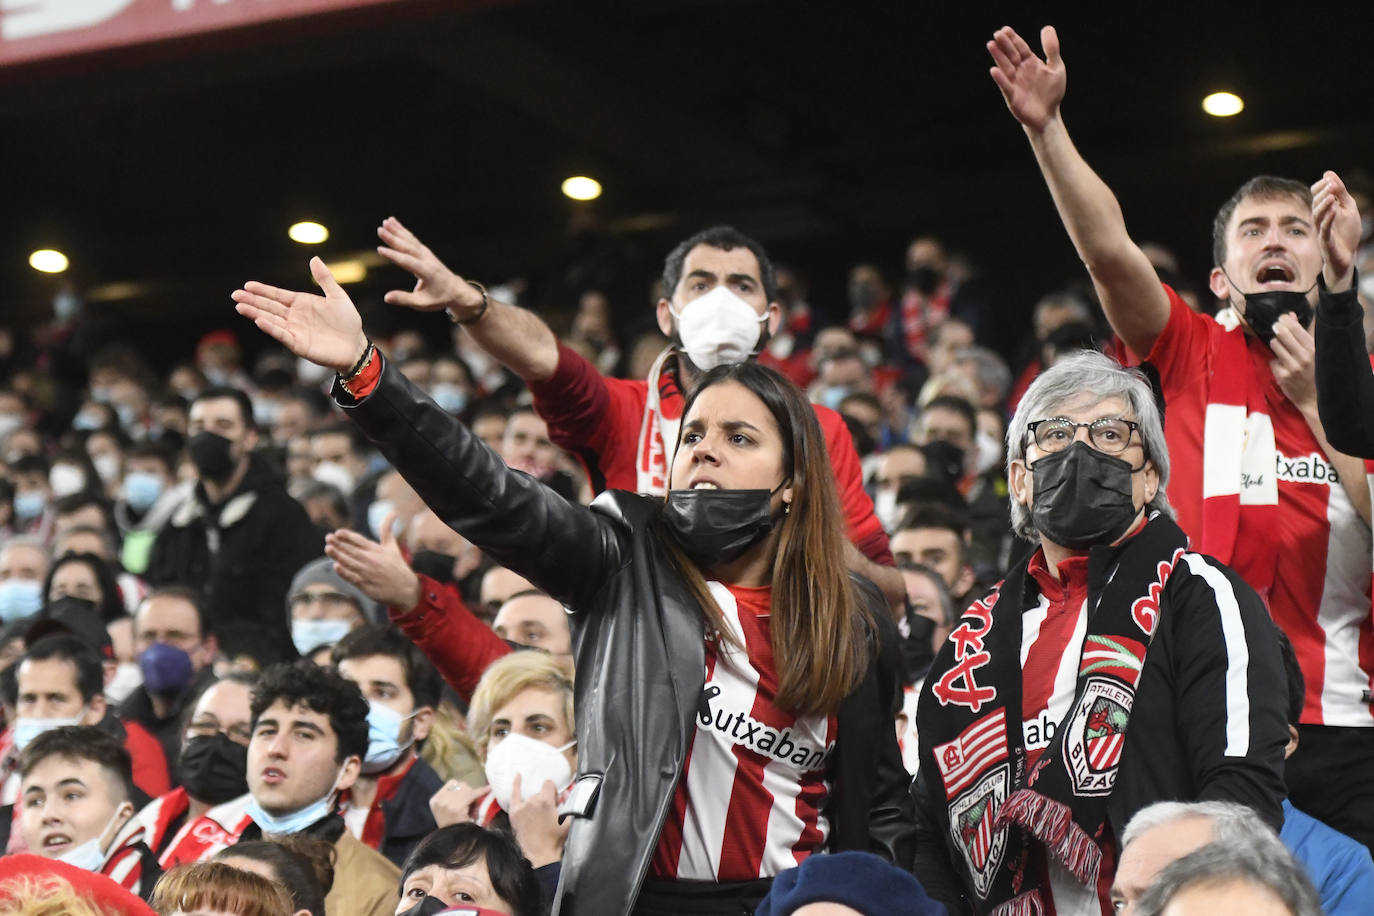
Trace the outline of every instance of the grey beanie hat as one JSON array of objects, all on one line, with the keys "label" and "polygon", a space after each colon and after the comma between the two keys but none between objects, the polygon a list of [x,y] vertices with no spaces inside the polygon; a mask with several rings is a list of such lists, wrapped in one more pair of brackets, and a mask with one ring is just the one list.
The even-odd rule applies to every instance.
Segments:
[{"label": "grey beanie hat", "polygon": [[308,563],[299,570],[291,581],[286,598],[286,611],[288,624],[291,618],[291,598],[307,586],[319,584],[327,585],[353,600],[360,610],[368,623],[387,623],[385,609],[366,595],[362,591],[339,576],[334,569],[334,561],[327,557],[321,557]]}]

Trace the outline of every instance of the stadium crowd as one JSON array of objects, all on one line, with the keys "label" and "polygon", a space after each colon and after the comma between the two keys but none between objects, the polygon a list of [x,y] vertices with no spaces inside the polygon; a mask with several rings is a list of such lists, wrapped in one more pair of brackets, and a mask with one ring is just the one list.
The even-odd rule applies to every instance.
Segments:
[{"label": "stadium crowd", "polygon": [[[163,373],[137,347],[97,342],[70,308],[32,336],[9,331],[0,395],[0,913],[434,914],[950,914],[1365,913],[1374,911],[1374,628],[1371,624],[1369,286],[1371,199],[1337,175],[1250,179],[1219,207],[1208,288],[1191,288],[1166,249],[1133,241],[1117,199],[1075,149],[1059,112],[1068,73],[1051,28],[1039,53],[1007,28],[989,42],[994,81],[1023,131],[1090,281],[1038,299],[1030,337],[1011,361],[982,343],[999,314],[974,272],[932,235],[914,238],[894,272],[884,251],[850,269],[843,306],[809,302],[802,275],[733,227],[707,227],[668,252],[645,334],[623,337],[602,290],[586,289],[566,335],[388,217],[378,229],[380,255],[415,279],[385,297],[396,312],[446,312],[453,334],[439,341],[401,323],[375,339],[324,261],[310,262],[318,293],[249,282],[232,294],[238,313]],[[268,343],[247,363],[244,334]]]}]

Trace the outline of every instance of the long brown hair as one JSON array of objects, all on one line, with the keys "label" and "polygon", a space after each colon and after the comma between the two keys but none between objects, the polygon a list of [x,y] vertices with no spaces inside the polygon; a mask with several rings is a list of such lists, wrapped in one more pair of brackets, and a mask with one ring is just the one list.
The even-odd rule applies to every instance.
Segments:
[{"label": "long brown hair", "polygon": [[[684,420],[701,392],[714,385],[733,380],[759,398],[776,421],[782,442],[784,475],[792,481],[793,497],[789,513],[781,519],[772,579],[770,633],[779,686],[776,701],[781,708],[795,715],[832,714],[864,676],[868,661],[867,609],[856,600],[845,562],[845,524],[825,443],[813,407],[790,381],[773,370],[751,361],[716,367],[702,376],[684,404]],[[670,535],[662,539],[716,632],[728,635],[723,613],[710,594],[701,570],[687,558]]]}]

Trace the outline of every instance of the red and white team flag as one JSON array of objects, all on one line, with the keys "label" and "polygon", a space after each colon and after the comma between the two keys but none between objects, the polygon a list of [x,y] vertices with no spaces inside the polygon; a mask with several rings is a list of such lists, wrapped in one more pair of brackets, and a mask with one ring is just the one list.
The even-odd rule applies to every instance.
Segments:
[{"label": "red and white team flag", "polygon": [[972,784],[981,773],[993,765],[1008,758],[1005,709],[1001,707],[975,721],[955,739],[934,748],[934,756],[944,782],[947,797],[952,797]]}]

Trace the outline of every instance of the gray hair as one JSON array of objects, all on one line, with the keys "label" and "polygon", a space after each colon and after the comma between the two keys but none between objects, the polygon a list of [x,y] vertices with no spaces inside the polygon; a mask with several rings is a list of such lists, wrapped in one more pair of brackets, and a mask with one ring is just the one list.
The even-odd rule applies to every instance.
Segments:
[{"label": "gray hair", "polygon": [[995,395],[994,400],[999,403],[1005,400],[1012,382],[1011,371],[1000,355],[986,347],[970,347],[958,351],[953,358],[952,364],[971,363],[977,383],[983,395]]},{"label": "gray hair", "polygon": [[1186,819],[1201,818],[1210,821],[1213,841],[1224,843],[1241,842],[1250,837],[1266,835],[1279,842],[1272,830],[1251,808],[1234,802],[1214,801],[1193,802],[1163,801],[1147,806],[1137,811],[1130,819],[1122,833],[1121,846],[1122,851],[1145,833],[1162,826]]},{"label": "gray hair", "polygon": [[1275,837],[1273,841],[1277,848],[1255,843],[1213,842],[1179,858],[1162,869],[1151,886],[1139,899],[1136,910],[1137,916],[1160,916],[1171,901],[1184,890],[1200,886],[1215,886],[1237,882],[1267,890],[1281,901],[1292,916],[1322,916],[1323,911],[1317,894],[1303,869]]},{"label": "gray hair", "polygon": [[[1166,495],[1170,467],[1161,414],[1149,384],[1139,370],[1126,368],[1097,351],[1082,351],[1064,358],[1036,378],[1020,401],[1006,434],[1008,469],[1014,460],[1025,460],[1030,423],[1060,414],[1068,403],[1090,394],[1100,400],[1116,397],[1126,402],[1144,449],[1144,456],[1153,462],[1158,475],[1158,491],[1147,507],[1171,518],[1174,514]],[[1028,508],[1020,503],[1013,493],[1010,497],[1010,513],[1013,531],[1027,540],[1036,541],[1039,537]]]}]

